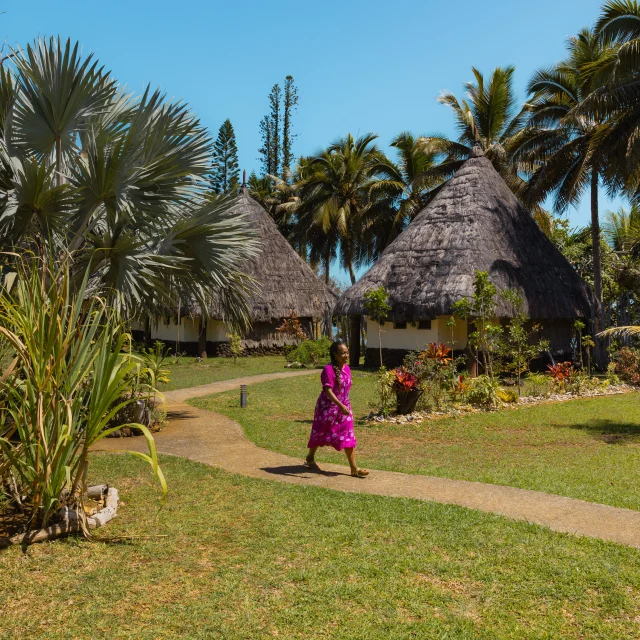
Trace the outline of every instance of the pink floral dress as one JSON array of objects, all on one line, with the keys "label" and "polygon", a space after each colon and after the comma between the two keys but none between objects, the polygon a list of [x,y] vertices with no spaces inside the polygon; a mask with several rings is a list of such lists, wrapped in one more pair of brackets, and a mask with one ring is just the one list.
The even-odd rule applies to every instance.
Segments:
[{"label": "pink floral dress", "polygon": [[[356,440],[354,432],[354,422],[349,399],[349,391],[352,385],[350,367],[346,365],[342,368],[339,381],[331,364],[325,366],[321,374],[322,392],[317,400],[311,434],[308,447],[331,446],[339,451],[345,448],[352,448],[356,446]],[[329,399],[325,392],[325,388],[331,388],[340,402],[349,408],[349,415],[344,415],[338,406]]]}]

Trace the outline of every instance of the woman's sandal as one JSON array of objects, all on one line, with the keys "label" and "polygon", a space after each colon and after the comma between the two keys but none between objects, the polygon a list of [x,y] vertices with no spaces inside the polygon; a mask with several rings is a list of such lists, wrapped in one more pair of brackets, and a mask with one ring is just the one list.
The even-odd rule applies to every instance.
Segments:
[{"label": "woman's sandal", "polygon": [[306,459],[304,461],[304,466],[305,466],[311,470],[316,471],[321,471],[321,469],[317,464],[315,461],[310,461]]},{"label": "woman's sandal", "polygon": [[352,477],[363,478],[367,477],[369,475],[369,471],[365,469],[360,469],[359,467],[356,472],[352,472],[351,475]]}]

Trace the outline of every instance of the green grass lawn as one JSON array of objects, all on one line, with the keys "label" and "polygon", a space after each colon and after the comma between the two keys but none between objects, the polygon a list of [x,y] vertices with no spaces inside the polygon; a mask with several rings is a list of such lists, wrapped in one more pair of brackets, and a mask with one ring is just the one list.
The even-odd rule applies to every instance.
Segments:
[{"label": "green grass lawn", "polygon": [[166,366],[170,371],[170,383],[161,386],[160,391],[167,391],[197,386],[219,381],[248,376],[270,373],[281,372],[285,370],[286,361],[284,356],[257,356],[253,357],[238,358],[235,365],[232,358],[208,358],[198,363],[194,357],[181,357],[175,364],[173,357],[167,360]]},{"label": "green grass lawn", "polygon": [[[566,402],[428,421],[419,425],[357,424],[359,464],[369,467],[499,484],[537,490],[633,509],[640,510],[640,395],[633,394],[574,400]],[[240,422],[249,438],[259,446],[303,458],[319,387],[319,378],[312,376],[286,380],[272,381],[249,387],[249,408],[239,410],[236,392],[190,400],[194,405],[226,414]],[[354,372],[354,384],[351,394],[354,414],[361,418],[368,414],[375,394],[372,374]],[[345,464],[343,455],[326,448],[319,451],[318,459]]]},{"label": "green grass lawn", "polygon": [[453,506],[409,500],[350,494],[239,477],[178,458],[164,457],[161,462],[171,490],[162,509],[147,465],[131,456],[102,454],[90,457],[90,481],[108,482],[120,489],[123,503],[116,518],[100,535],[162,535],[113,544],[70,540],[32,546],[25,556],[15,547],[0,553],[0,629],[2,638],[113,638],[300,639],[370,639],[447,638],[456,639],[627,638],[640,637],[640,551],[596,540],[556,534],[543,528]]}]

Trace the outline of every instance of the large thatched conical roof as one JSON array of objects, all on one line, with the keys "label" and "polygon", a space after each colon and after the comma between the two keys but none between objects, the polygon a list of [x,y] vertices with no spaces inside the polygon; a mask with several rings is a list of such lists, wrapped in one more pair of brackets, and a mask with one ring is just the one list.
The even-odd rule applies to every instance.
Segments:
[{"label": "large thatched conical roof", "polygon": [[[509,288],[519,290],[525,299],[525,311],[534,319],[565,319],[590,316],[592,293],[561,253],[544,234],[482,152],[476,147],[472,156],[449,181],[429,205],[419,213],[404,232],[388,247],[370,270],[339,299],[335,314],[363,314],[363,296],[367,290],[384,285],[389,292],[395,321],[427,319],[449,314],[453,303],[473,294],[475,270],[487,271],[492,282],[501,290]],[[505,317],[512,315],[511,305],[499,301],[498,316]]]},{"label": "large thatched conical roof", "polygon": [[253,278],[256,283],[255,291],[249,300],[252,322],[272,322],[288,316],[293,310],[298,317],[324,318],[326,313],[333,310],[337,297],[311,269],[305,261],[299,256],[280,232],[270,215],[249,194],[247,188],[243,186],[231,211],[244,217],[248,226],[256,231],[260,240],[261,250],[255,258],[240,267],[242,271]]}]

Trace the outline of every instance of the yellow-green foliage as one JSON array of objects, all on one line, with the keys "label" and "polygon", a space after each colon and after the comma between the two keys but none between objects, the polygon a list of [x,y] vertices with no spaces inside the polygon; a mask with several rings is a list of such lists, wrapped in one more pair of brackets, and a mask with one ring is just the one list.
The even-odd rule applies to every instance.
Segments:
[{"label": "yellow-green foliage", "polygon": [[234,362],[241,355],[243,350],[242,341],[242,336],[235,332],[226,335],[229,340],[229,348],[231,352]]},{"label": "yellow-green foliage", "polygon": [[519,399],[518,392],[514,389],[506,389],[502,388],[497,391],[497,395],[500,400],[505,403],[517,403]]}]

